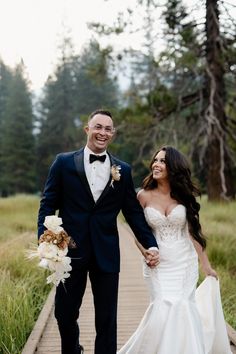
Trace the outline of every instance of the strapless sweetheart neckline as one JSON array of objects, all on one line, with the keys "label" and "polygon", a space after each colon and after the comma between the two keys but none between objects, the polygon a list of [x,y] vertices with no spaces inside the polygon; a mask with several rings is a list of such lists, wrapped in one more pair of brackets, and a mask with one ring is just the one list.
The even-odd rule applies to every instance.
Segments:
[{"label": "strapless sweetheart neckline", "polygon": [[180,207],[180,206],[184,208],[186,207],[182,204],[178,204],[166,215],[161,212],[161,211],[156,208],[151,206],[147,206],[143,209],[147,210],[145,209],[151,209],[157,212],[162,216],[165,218],[168,218],[174,211],[175,210],[179,207]]}]

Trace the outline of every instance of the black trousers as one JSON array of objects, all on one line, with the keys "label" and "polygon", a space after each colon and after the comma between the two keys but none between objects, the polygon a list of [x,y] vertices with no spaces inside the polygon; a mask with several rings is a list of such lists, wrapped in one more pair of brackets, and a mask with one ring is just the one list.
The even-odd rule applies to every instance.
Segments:
[{"label": "black trousers", "polygon": [[79,327],[77,321],[79,317],[79,312],[86,286],[88,273],[90,280],[93,294],[95,314],[95,326],[96,330],[95,349],[94,354],[116,354],[117,348],[117,309],[118,291],[119,273],[105,273],[98,270],[94,264],[90,264],[77,267],[75,264],[76,261],[72,261],[72,267],[71,276],[66,280],[64,284],[60,283],[56,290],[55,305],[55,313],[61,338],[61,342],[62,354],[80,354],[79,343]]}]

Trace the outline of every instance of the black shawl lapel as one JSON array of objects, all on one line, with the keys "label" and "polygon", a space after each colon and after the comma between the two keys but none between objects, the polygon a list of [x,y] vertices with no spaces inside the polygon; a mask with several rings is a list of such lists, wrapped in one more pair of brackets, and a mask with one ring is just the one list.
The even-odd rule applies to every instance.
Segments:
[{"label": "black shawl lapel", "polygon": [[74,156],[74,160],[76,168],[76,169],[81,180],[83,184],[89,195],[92,199],[94,201],[92,193],[90,189],[88,181],[86,175],[84,167],[84,149],[82,149],[77,152],[76,152]]}]

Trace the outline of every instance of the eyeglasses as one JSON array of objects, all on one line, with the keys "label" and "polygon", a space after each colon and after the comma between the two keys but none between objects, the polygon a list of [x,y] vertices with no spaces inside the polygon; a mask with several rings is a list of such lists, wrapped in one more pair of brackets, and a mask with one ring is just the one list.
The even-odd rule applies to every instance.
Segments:
[{"label": "eyeglasses", "polygon": [[90,128],[99,132],[101,132],[102,130],[106,131],[104,132],[108,134],[113,134],[115,132],[115,128],[111,126],[104,126],[100,124],[97,124],[93,126],[89,126]]}]

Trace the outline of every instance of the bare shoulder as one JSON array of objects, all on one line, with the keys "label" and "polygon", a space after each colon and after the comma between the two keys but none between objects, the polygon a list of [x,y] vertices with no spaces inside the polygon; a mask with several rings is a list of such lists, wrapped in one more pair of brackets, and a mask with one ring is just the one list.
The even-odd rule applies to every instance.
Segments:
[{"label": "bare shoulder", "polygon": [[138,192],[137,197],[138,199],[143,208],[145,207],[148,202],[150,198],[150,191],[142,189]]},{"label": "bare shoulder", "polygon": [[144,189],[140,189],[137,194],[137,198],[139,199],[143,197],[142,196],[145,192],[145,190]]}]

